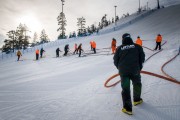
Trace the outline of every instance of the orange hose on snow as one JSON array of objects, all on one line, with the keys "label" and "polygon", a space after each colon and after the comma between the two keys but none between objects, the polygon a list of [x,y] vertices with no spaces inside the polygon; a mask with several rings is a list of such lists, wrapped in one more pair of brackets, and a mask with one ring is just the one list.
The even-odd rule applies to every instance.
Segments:
[{"label": "orange hose on snow", "polygon": [[176,80],[176,79],[166,73],[163,69],[167,64],[176,58],[179,54],[179,53],[176,55],[171,59],[165,63],[163,65],[161,68],[162,73],[168,77],[172,79]]},{"label": "orange hose on snow", "polygon": [[[174,79],[160,75],[150,72],[146,71],[141,71],[141,73],[153,76],[164,79],[165,80],[176,83],[176,84],[180,84],[180,82]],[[109,81],[110,81],[114,78],[120,75],[121,74],[116,74],[107,79],[105,83],[104,82],[104,87],[108,88],[111,87],[112,87],[118,84],[121,80],[118,81],[110,85],[108,85]]]},{"label": "orange hose on snow", "polygon": [[[173,82],[177,84],[180,84],[180,82],[166,73],[165,73],[163,69],[165,66],[166,65],[173,60],[180,54],[178,53],[177,55],[162,65],[164,66],[161,67],[161,71],[163,72],[163,75],[164,73],[167,77],[160,75],[150,72],[146,71],[141,71],[141,73],[153,76],[163,79],[168,81]],[[109,81],[110,81],[114,78],[120,75],[118,74],[116,74],[107,79],[105,83],[104,82],[104,87],[108,88],[114,86],[118,84],[121,80],[118,81],[110,85],[107,85]],[[146,61],[154,55],[158,53],[159,52],[156,53],[149,57]]]}]

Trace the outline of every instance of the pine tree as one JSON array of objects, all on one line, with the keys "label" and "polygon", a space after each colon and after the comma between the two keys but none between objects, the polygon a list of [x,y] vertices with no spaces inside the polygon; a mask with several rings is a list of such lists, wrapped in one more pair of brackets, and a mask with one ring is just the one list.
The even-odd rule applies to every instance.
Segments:
[{"label": "pine tree", "polygon": [[[116,23],[119,19],[119,16],[116,16],[116,21],[115,19]],[[129,14],[125,15],[128,16],[129,16]]]},{"label": "pine tree", "polygon": [[72,33],[70,31],[69,38],[72,38]]},{"label": "pine tree", "polygon": [[101,21],[102,27],[106,27],[108,24],[108,22],[106,18],[107,16],[107,14],[106,14],[102,17]]},{"label": "pine tree", "polygon": [[21,24],[20,22],[19,27],[18,25],[15,35],[16,33],[17,45],[18,49],[23,49],[21,48],[26,49],[29,45],[29,40],[30,36],[27,35],[27,32],[29,32],[28,28],[25,24]]},{"label": "pine tree", "polygon": [[35,31],[33,38],[33,43],[37,43],[38,37],[37,33]]},{"label": "pine tree", "polygon": [[78,22],[77,21],[78,31],[78,36],[85,36],[85,33],[84,33],[86,29],[85,26],[86,21],[85,18],[81,17],[83,18],[77,18]]},{"label": "pine tree", "polygon": [[9,49],[13,49],[13,53],[16,45],[15,32],[15,30],[12,30],[8,32],[7,35],[9,39],[6,39],[5,42],[5,46],[9,46]]},{"label": "pine tree", "polygon": [[96,28],[94,24],[93,25],[92,23],[91,28],[92,33],[94,33],[96,30]]},{"label": "pine tree", "polygon": [[16,30],[12,30],[8,32],[7,33],[8,39],[5,39],[4,43],[6,44],[3,46],[3,51],[5,51],[6,52],[11,50],[12,49],[14,53],[14,49],[23,49],[21,48],[26,49],[29,45],[29,40],[30,36],[27,35],[27,32],[29,32],[28,27],[24,24],[22,24],[20,23]]},{"label": "pine tree", "polygon": [[5,39],[4,41],[5,45],[4,46],[3,44],[2,51],[7,53],[7,54],[11,51],[12,45],[12,41],[9,39]]},{"label": "pine tree", "polygon": [[50,41],[49,40],[48,36],[45,31],[44,28],[41,32],[40,39],[40,44],[46,43]]},{"label": "pine tree", "polygon": [[33,37],[33,41],[31,45],[31,47],[33,47],[38,44],[38,40],[37,42],[38,38],[38,36],[36,32],[35,32]]},{"label": "pine tree", "polygon": [[76,37],[76,34],[74,30],[72,37]]},{"label": "pine tree", "polygon": [[101,23],[102,22],[99,22],[98,29],[102,29],[103,27]]},{"label": "pine tree", "polygon": [[89,35],[93,33],[92,32],[89,26],[87,27],[87,31]]},{"label": "pine tree", "polygon": [[66,38],[65,32],[66,30],[65,26],[67,25],[66,22],[67,22],[66,19],[65,15],[62,11],[58,17],[57,18],[58,24],[60,27],[56,30],[59,31],[60,31],[60,33],[58,37],[58,39],[62,39]]}]

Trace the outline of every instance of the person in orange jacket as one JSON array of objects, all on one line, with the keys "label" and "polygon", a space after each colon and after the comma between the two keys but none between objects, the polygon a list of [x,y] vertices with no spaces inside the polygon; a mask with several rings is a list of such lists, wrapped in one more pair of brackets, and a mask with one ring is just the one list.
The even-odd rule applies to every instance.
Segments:
[{"label": "person in orange jacket", "polygon": [[93,51],[93,46],[92,48],[93,41],[90,41],[91,51]]},{"label": "person in orange jacket", "polygon": [[162,37],[159,33],[156,38],[156,46],[154,50],[157,50],[158,46],[160,51],[161,49],[161,47]]},{"label": "person in orange jacket", "polygon": [[36,60],[40,59],[39,58],[39,52],[40,52],[38,48],[35,53],[36,53]]},{"label": "person in orange jacket", "polygon": [[92,47],[95,55],[96,52],[96,42],[94,41],[92,43]]},{"label": "person in orange jacket", "polygon": [[138,35],[136,42],[136,44],[140,45],[141,47],[142,45],[142,41]]},{"label": "person in orange jacket", "polygon": [[19,61],[20,57],[21,55],[22,57],[22,54],[19,49],[17,53],[18,58],[17,61]]},{"label": "person in orange jacket", "polygon": [[116,39],[114,38],[113,37],[111,45],[112,53],[113,55],[115,53],[116,49]]}]

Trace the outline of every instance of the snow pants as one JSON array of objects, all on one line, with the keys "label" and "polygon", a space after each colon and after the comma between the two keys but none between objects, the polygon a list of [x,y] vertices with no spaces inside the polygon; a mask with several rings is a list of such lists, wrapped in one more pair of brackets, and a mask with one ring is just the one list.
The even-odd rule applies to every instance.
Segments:
[{"label": "snow pants", "polygon": [[96,48],[93,48],[94,54],[96,54]]},{"label": "snow pants", "polygon": [[39,58],[39,54],[36,54],[36,60],[40,59]]},{"label": "snow pants", "polygon": [[157,50],[158,46],[160,51],[161,49],[161,42],[156,42],[156,46],[155,50]]},{"label": "snow pants", "polygon": [[112,46],[111,49],[112,47],[112,53],[114,54],[116,50],[116,47]]},{"label": "snow pants", "polygon": [[60,51],[56,52],[56,57],[59,57],[59,52]]},{"label": "snow pants", "polygon": [[18,55],[18,57],[17,61],[19,61],[20,57],[20,55]]},{"label": "snow pants", "polygon": [[82,50],[80,48],[79,53],[79,57],[81,57],[81,52]]},{"label": "snow pants", "polygon": [[74,54],[78,54],[78,49],[74,49],[76,50],[72,53]]},{"label": "snow pants", "polygon": [[40,57],[42,58],[43,54],[44,53],[40,53]]},{"label": "snow pants", "polygon": [[68,52],[69,51],[65,51],[64,56],[66,56]]},{"label": "snow pants", "polygon": [[121,79],[122,95],[123,106],[126,110],[131,111],[132,111],[132,107],[131,96],[130,84],[130,80],[132,80],[133,88],[133,100],[135,101],[139,101],[141,97],[141,88],[142,90],[141,78],[140,74],[134,74],[129,75],[120,75]]}]

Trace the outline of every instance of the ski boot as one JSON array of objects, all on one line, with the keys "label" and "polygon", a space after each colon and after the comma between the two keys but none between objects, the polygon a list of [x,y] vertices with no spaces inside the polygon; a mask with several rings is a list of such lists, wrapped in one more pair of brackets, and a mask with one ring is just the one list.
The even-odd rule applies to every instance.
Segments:
[{"label": "ski boot", "polygon": [[123,112],[129,115],[133,115],[132,112],[133,111],[128,111],[124,108],[123,107],[122,112]]},{"label": "ski boot", "polygon": [[133,104],[135,106],[140,104],[144,102],[143,101],[141,98],[139,101],[134,101]]}]

